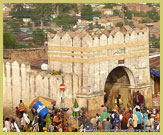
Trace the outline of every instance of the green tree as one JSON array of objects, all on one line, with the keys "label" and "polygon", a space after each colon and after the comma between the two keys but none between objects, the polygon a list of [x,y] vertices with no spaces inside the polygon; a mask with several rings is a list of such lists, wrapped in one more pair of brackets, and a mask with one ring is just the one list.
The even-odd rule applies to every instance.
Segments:
[{"label": "green tree", "polygon": [[126,24],[124,25],[128,25],[132,28],[134,28],[135,27],[133,22],[132,21],[128,21],[124,23]]},{"label": "green tree", "polygon": [[119,28],[123,27],[123,22],[120,22],[115,25],[117,27],[121,27]]},{"label": "green tree", "polygon": [[116,7],[116,3],[106,3],[104,7],[105,8],[111,8],[112,9],[115,5]]},{"label": "green tree", "polygon": [[43,3],[39,4],[33,4],[33,8],[34,8],[32,11],[30,16],[32,19],[36,24],[41,24],[39,25],[44,26],[44,23],[42,23],[46,20],[49,20],[51,14],[54,13],[55,5],[56,4],[52,4],[48,3],[46,4]]},{"label": "green tree", "polygon": [[154,7],[152,10],[147,12],[147,16],[153,20],[155,22],[159,21],[160,20],[160,16]]},{"label": "green tree", "polygon": [[33,38],[36,40],[34,41],[41,42],[42,46],[44,44],[46,37],[45,33],[44,33],[43,29],[37,28],[37,29],[33,31]]},{"label": "green tree", "polygon": [[114,10],[113,11],[113,16],[119,16],[120,15],[120,11],[116,9]]},{"label": "green tree", "polygon": [[149,41],[152,45],[153,46],[156,48],[160,48],[160,38],[158,38],[154,35],[152,36],[150,36]]},{"label": "green tree", "polygon": [[132,11],[135,17],[146,17],[147,16],[146,13],[142,12],[134,11]]},{"label": "green tree", "polygon": [[59,8],[59,12],[62,13],[67,13],[71,10],[74,10],[76,13],[78,11],[77,6],[77,4],[74,4],[66,3],[64,4],[60,4]]},{"label": "green tree", "polygon": [[89,28],[87,29],[92,30],[94,27],[92,23],[91,22],[89,25]]},{"label": "green tree", "polygon": [[24,8],[24,4],[14,4],[14,6],[11,10],[9,14],[14,18],[20,19],[25,18],[29,18],[30,16],[30,12],[32,11],[26,8]]},{"label": "green tree", "polygon": [[84,5],[82,9],[81,14],[82,19],[89,20],[87,21],[92,21],[93,19],[93,11],[91,5]]},{"label": "green tree", "polygon": [[100,17],[101,16],[101,12],[99,11],[94,11],[93,13],[93,17]]},{"label": "green tree", "polygon": [[147,17],[143,19],[139,22],[142,23],[152,23],[152,20],[149,18]]},{"label": "green tree", "polygon": [[3,35],[3,45],[5,49],[15,49],[19,48],[19,44],[16,38],[16,36],[9,32],[4,32]]},{"label": "green tree", "polygon": [[55,22],[57,26],[62,26],[63,30],[67,30],[71,28],[73,27],[71,26],[73,26],[77,23],[77,19],[73,17],[68,14],[64,13],[65,14],[61,14],[56,18],[55,18],[54,22]]},{"label": "green tree", "polygon": [[132,11],[128,10],[127,6],[125,12],[126,10],[125,15],[127,18],[128,19],[132,19]]},{"label": "green tree", "polygon": [[92,5],[84,5],[82,9],[81,14],[82,19],[89,20],[87,21],[92,21],[93,19],[93,17],[100,17],[101,16],[101,12],[99,11],[93,11],[92,7],[90,6]]},{"label": "green tree", "polygon": [[6,27],[4,27],[6,31],[12,31],[10,32],[14,33],[18,34],[20,31],[21,26],[23,26],[23,22],[22,19],[7,19],[9,20],[4,20],[4,26]]}]

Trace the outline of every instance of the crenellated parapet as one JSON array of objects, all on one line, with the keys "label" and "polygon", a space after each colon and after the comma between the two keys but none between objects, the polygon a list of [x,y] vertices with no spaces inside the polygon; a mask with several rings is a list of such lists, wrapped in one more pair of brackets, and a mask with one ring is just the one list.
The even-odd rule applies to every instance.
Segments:
[{"label": "crenellated parapet", "polygon": [[[72,65],[72,63],[95,63],[108,61],[114,59],[119,59],[120,56],[123,59],[131,57],[146,55],[148,55],[149,41],[149,36],[148,38],[149,33],[148,28],[139,29],[137,28],[132,29],[132,28],[128,26],[124,26],[123,28],[116,27],[111,29],[106,29],[102,30],[98,29],[88,30],[78,30],[74,32],[69,32],[53,34],[48,34],[48,57],[49,65],[51,69],[62,69],[69,73],[73,72]],[[71,69],[67,70],[65,67],[69,67]],[[119,55],[117,56],[114,55]]]}]

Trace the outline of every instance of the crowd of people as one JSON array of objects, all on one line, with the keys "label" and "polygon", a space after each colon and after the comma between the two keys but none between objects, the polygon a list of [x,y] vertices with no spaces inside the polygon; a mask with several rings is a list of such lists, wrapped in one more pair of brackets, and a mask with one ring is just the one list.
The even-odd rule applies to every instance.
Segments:
[{"label": "crowd of people", "polygon": [[49,113],[47,114],[45,119],[41,118],[39,114],[36,110],[32,109],[27,112],[23,102],[21,99],[18,107],[16,107],[16,118],[5,118],[3,122],[3,131],[6,132],[104,132],[127,131],[160,131],[160,113],[159,109],[155,109],[149,110],[144,107],[144,98],[138,91],[135,96],[133,105],[127,104],[125,108],[122,107],[123,102],[120,94],[115,100],[115,107],[111,109],[107,108],[104,104],[99,109],[99,113],[97,113],[95,117],[90,118],[86,108],[84,107],[80,108],[78,117],[71,115],[67,113],[70,109],[66,108],[58,108],[55,103],[48,109]]}]

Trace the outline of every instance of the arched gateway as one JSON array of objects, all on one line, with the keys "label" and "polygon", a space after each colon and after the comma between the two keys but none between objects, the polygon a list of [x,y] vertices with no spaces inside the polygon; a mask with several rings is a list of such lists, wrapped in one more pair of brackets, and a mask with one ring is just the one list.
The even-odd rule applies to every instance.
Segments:
[{"label": "arched gateway", "polygon": [[[78,79],[77,80],[78,86],[74,86],[73,83],[71,88],[73,92],[72,96],[73,100],[76,98],[78,102],[80,107],[84,106],[88,108],[88,112],[90,115],[94,115],[98,112],[101,105],[104,104],[104,96],[106,92],[106,94],[108,101],[106,104],[111,107],[113,106],[113,101],[119,92],[122,95],[124,102],[132,102],[132,93],[138,90],[144,95],[147,108],[152,106],[152,94],[150,84],[149,59],[149,32],[148,28],[141,29],[141,30],[137,28],[133,29],[128,26],[124,26],[122,29],[116,28],[109,29],[103,30],[98,29],[90,31],[86,30],[80,30],[73,32],[60,33],[53,35],[48,34],[48,62],[50,70],[61,70],[65,73],[72,74],[76,74]],[[72,79],[72,83],[76,80]]]},{"label": "arched gateway", "polygon": [[114,108],[114,104],[115,100],[118,96],[119,95],[121,95],[123,103],[123,107],[125,107],[127,104],[128,103],[132,104],[132,97],[131,90],[130,88],[135,86],[135,81],[133,73],[127,68],[123,66],[119,66],[115,68],[109,73],[109,74],[106,80],[104,91],[105,91],[104,102],[105,105],[109,108]]}]

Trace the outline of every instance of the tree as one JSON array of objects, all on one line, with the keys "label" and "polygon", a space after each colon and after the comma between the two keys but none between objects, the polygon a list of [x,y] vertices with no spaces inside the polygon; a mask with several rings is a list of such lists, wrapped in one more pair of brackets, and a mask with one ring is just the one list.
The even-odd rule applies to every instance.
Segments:
[{"label": "tree", "polygon": [[125,12],[126,10],[125,15],[127,18],[128,19],[132,19],[132,11],[128,10],[127,6]]},{"label": "tree", "polygon": [[20,32],[20,29],[23,24],[23,23],[22,19],[7,19],[9,20],[4,20],[5,29],[8,31],[10,31],[17,34]]},{"label": "tree", "polygon": [[78,11],[77,6],[77,4],[73,4],[68,3],[64,4],[60,4],[59,8],[59,12],[62,13],[68,13],[70,10],[74,9],[75,13],[76,12]]},{"label": "tree", "polygon": [[147,17],[143,19],[139,22],[142,23],[152,23],[152,20],[149,18]]},{"label": "tree", "polygon": [[84,5],[82,9],[81,14],[82,19],[89,20],[87,21],[92,21],[93,19],[93,11],[91,5]]},{"label": "tree", "polygon": [[93,19],[93,17],[100,17],[101,16],[101,12],[99,11],[93,11],[92,7],[90,6],[92,5],[84,5],[82,9],[81,14],[82,19],[89,20],[87,21],[92,21]]},{"label": "tree", "polygon": [[[34,9],[33,9],[31,13],[31,17],[34,22],[39,24],[40,23],[41,26],[44,26],[44,23],[42,23],[46,20],[49,20],[50,16],[54,11],[55,7],[55,4],[53,4],[47,3],[49,4],[42,3],[44,4],[40,3],[42,4],[33,4]],[[39,19],[39,22],[38,21]]]},{"label": "tree", "polygon": [[154,35],[152,36],[150,36],[149,40],[153,47],[154,46],[156,48],[160,48],[160,38],[156,38],[156,36]]},{"label": "tree", "polygon": [[158,22],[156,21],[160,20],[160,16],[154,7],[152,10],[147,12],[147,16],[153,20],[154,22]]},{"label": "tree", "polygon": [[104,7],[105,8],[111,8],[112,9],[115,5],[116,7],[116,3],[106,3]]},{"label": "tree", "polygon": [[120,27],[120,29],[123,25],[123,22],[120,22],[115,25],[116,27]]},{"label": "tree", "polygon": [[101,16],[101,12],[99,11],[94,11],[93,13],[93,17],[100,17]]},{"label": "tree", "polygon": [[124,23],[126,24],[124,25],[128,25],[132,28],[134,28],[135,27],[133,22],[132,21],[128,21]]},{"label": "tree", "polygon": [[114,10],[113,11],[113,16],[119,16],[120,15],[120,11],[116,9]]},{"label": "tree", "polygon": [[136,11],[132,11],[135,17],[146,17],[147,16],[146,13],[142,12],[143,11],[140,12]]},{"label": "tree", "polygon": [[44,44],[45,40],[46,37],[44,36],[46,36],[43,30],[43,29],[38,28],[34,31],[33,32],[33,37],[35,40],[36,41],[37,41],[41,42],[42,46]]},{"label": "tree", "polygon": [[25,18],[29,18],[30,16],[30,12],[32,11],[26,8],[25,9],[23,4],[14,4],[14,6],[10,12],[9,14],[14,18],[20,19]]},{"label": "tree", "polygon": [[19,44],[15,36],[16,35],[11,34],[13,33],[8,32],[4,32],[3,35],[3,45],[5,49],[15,49],[19,48]]},{"label": "tree", "polygon": [[63,28],[63,30],[67,30],[71,28],[73,27],[71,26],[73,26],[77,23],[77,19],[73,17],[68,14],[64,13],[65,14],[61,14],[56,18],[55,18],[54,22],[55,22],[57,26],[59,26]]}]

